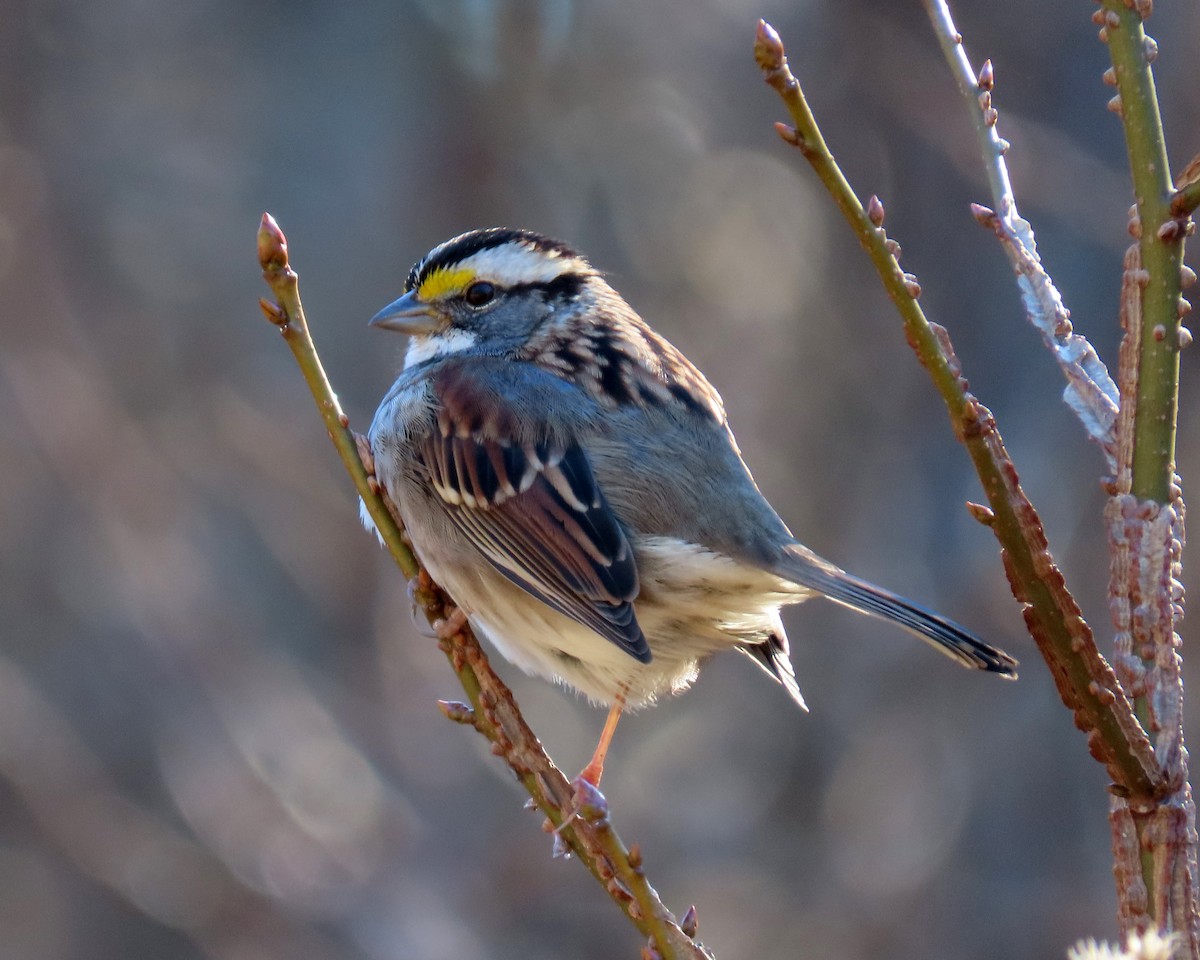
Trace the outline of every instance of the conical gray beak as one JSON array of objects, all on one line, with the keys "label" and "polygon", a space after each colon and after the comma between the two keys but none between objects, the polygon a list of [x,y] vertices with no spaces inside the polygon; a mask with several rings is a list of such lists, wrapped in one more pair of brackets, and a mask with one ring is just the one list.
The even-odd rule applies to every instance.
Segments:
[{"label": "conical gray beak", "polygon": [[369,321],[369,325],[413,336],[428,335],[437,331],[441,325],[440,317],[431,305],[419,300],[416,291],[410,291],[380,311]]}]

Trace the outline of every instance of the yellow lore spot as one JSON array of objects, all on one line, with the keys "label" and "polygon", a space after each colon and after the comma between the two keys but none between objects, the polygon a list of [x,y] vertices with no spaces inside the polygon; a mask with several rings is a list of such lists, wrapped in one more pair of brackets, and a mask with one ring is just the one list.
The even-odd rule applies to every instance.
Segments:
[{"label": "yellow lore spot", "polygon": [[429,302],[450,297],[462,292],[475,276],[474,269],[461,268],[443,268],[433,271],[419,286],[417,292],[419,297],[422,301]]}]

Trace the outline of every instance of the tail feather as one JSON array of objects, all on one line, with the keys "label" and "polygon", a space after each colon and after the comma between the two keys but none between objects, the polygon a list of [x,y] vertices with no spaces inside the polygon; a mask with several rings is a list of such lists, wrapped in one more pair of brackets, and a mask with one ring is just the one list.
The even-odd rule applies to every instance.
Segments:
[{"label": "tail feather", "polygon": [[776,632],[771,634],[767,640],[761,643],[746,644],[737,648],[740,652],[744,653],[781,685],[800,708],[807,712],[808,707],[801,693],[790,656],[789,645],[785,634],[781,628]]},{"label": "tail feather", "polygon": [[965,666],[995,673],[1007,679],[1016,679],[1018,662],[1006,653],[985,643],[958,624],[922,606],[849,574],[824,560],[797,543],[785,554],[775,572],[798,585],[808,588],[850,608],[899,624],[933,645],[936,649]]}]

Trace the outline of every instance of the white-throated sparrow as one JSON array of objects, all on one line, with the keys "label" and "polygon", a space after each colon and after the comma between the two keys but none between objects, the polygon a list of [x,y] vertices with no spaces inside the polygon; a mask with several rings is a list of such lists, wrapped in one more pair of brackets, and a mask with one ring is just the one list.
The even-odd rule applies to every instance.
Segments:
[{"label": "white-throated sparrow", "polygon": [[619,711],[689,687],[704,659],[733,648],[751,656],[803,706],[779,609],[817,594],[907,627],[962,664],[1014,678],[1016,661],[933,612],[844,572],[798,543],[759,491],[741,457],[718,394],[695,365],[650,328],[583,257],[562,243],[525,231],[495,228],[469,232],[437,246],[411,269],[403,296],[374,317],[370,324],[410,335],[403,372],[382,401],[369,431],[378,480],[398,505],[420,559],[477,628],[506,658],[525,670],[563,683],[612,708],[597,754],[581,776],[596,783]]}]

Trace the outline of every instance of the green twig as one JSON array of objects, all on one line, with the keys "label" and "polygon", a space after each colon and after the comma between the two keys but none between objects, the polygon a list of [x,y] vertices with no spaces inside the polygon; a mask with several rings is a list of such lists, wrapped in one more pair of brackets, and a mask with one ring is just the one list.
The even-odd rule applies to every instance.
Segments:
[{"label": "green twig", "polygon": [[1139,242],[1142,268],[1148,277],[1142,296],[1143,332],[1139,368],[1132,468],[1132,493],[1140,499],[1168,503],[1174,476],[1179,369],[1181,298],[1181,275],[1183,244],[1188,227],[1171,208],[1174,191],[1151,67],[1158,45],[1144,33],[1143,13],[1148,16],[1151,3],[1105,0],[1093,17],[1100,26],[1100,39],[1108,44],[1113,69],[1109,77],[1118,90],[1109,107],[1122,118],[1141,234]]},{"label": "green twig", "polygon": [[767,82],[780,94],[795,126],[776,125],[784,139],[798,147],[832,196],[874,264],[886,290],[902,316],[908,340],[932,378],[947,407],[955,432],[970,454],[991,506],[974,510],[975,515],[991,527],[1002,547],[1006,570],[1015,596],[1023,603],[1026,623],[1051,671],[1063,702],[1074,712],[1077,725],[1088,734],[1091,751],[1106,766],[1120,790],[1142,798],[1156,795],[1162,789],[1152,747],[1110,668],[1096,648],[1094,639],[1050,554],[1039,517],[1024,494],[990,412],[969,393],[945,331],[929,323],[917,301],[920,289],[916,279],[902,271],[893,252],[896,248],[883,231],[883,207],[875,197],[865,209],[842,174],[825,143],[800,86],[788,66],[783,46],[775,30],[760,20],[754,53]]},{"label": "green twig", "polygon": [[626,848],[609,822],[606,803],[597,790],[581,799],[545,752],[533,731],[528,727],[509,689],[492,670],[480,645],[446,593],[429,578],[406,541],[400,517],[363,462],[358,445],[325,374],[310,336],[298,290],[298,274],[289,266],[286,239],[273,218],[264,213],[258,234],[258,254],[263,273],[277,301],[259,301],[266,318],[277,326],[292,351],[314,397],[331,438],[387,549],[414,586],[413,596],[440,637],[439,647],[446,653],[470,703],[441,702],[439,706],[450,719],[474,727],[492,743],[493,752],[503,757],[554,829],[642,933],[662,960],[701,960],[712,957],[700,943],[683,931],[645,877],[638,848]]}]

